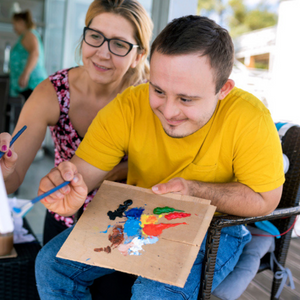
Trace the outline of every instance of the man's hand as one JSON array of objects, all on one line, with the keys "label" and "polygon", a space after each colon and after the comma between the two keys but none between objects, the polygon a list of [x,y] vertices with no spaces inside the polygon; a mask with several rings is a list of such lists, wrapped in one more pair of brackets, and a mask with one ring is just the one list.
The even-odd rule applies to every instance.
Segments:
[{"label": "man's hand", "polygon": [[217,207],[217,211],[220,212],[235,215],[248,217],[265,215],[270,213],[278,206],[282,192],[282,186],[270,191],[258,193],[247,186],[239,182],[223,183],[209,183],[197,181],[186,180],[182,178],[175,178],[166,183],[154,185],[151,190],[156,194],[176,193],[211,200],[211,204]]},{"label": "man's hand", "polygon": [[38,192],[38,196],[46,192],[65,181],[71,181],[71,183],[40,201],[45,205],[46,208],[63,216],[70,216],[76,213],[80,207],[84,204],[88,191],[87,187],[83,179],[82,175],[77,172],[76,166],[73,163],[65,161],[67,162],[62,162],[59,166],[51,170],[49,174],[47,175],[41,180]]},{"label": "man's hand", "polygon": [[152,190],[155,194],[159,194],[174,193],[186,195],[190,195],[189,181],[186,180],[180,177],[178,177],[172,179],[166,183],[160,184],[158,184],[152,187]]},{"label": "man's hand", "polygon": [[0,150],[5,153],[0,160],[0,165],[2,172],[4,180],[4,181],[14,172],[18,156],[13,150],[13,145],[11,148],[9,147],[11,139],[12,139],[11,135],[5,132],[0,134]]}]

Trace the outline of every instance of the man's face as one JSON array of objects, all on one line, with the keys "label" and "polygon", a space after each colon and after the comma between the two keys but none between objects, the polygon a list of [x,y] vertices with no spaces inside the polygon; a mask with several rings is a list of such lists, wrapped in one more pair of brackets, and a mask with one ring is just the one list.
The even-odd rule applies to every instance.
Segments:
[{"label": "man's face", "polygon": [[165,131],[168,136],[176,138],[185,137],[192,134],[201,128],[209,121],[213,114],[219,99],[219,93],[215,94],[216,87],[213,76],[213,71],[210,65],[209,60],[206,56],[202,57],[198,54],[177,55],[175,56],[162,54],[156,51],[151,56],[150,71],[150,88],[149,86],[150,105],[153,111],[160,120]]}]

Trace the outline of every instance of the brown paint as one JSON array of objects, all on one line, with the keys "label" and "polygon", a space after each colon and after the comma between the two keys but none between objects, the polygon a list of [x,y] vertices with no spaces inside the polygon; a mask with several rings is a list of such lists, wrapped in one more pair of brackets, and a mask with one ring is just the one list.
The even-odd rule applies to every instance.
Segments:
[{"label": "brown paint", "polygon": [[111,250],[119,246],[124,241],[123,226],[121,225],[115,225],[112,230],[112,233],[110,233],[108,238],[111,243],[111,246],[109,246],[102,248],[94,248],[94,251],[97,252],[102,252],[111,253]]}]

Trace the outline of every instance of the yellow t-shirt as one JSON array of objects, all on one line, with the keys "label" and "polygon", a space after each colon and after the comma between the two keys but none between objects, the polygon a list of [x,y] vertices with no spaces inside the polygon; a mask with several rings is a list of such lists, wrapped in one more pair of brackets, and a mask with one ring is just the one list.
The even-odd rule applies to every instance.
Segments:
[{"label": "yellow t-shirt", "polygon": [[97,168],[108,171],[118,164],[124,154],[128,154],[128,184],[146,188],[150,188],[156,184],[166,182],[175,177],[181,177],[187,180],[196,180],[206,182],[223,183],[237,181],[248,186],[257,192],[266,192],[274,189],[283,184],[284,178],[282,152],[279,137],[268,110],[256,97],[236,87],[228,94],[226,98],[218,102],[214,115],[206,125],[191,135],[183,138],[171,138],[165,133],[159,120],[151,109],[149,102],[149,83],[126,89],[98,113],[75,154]]}]

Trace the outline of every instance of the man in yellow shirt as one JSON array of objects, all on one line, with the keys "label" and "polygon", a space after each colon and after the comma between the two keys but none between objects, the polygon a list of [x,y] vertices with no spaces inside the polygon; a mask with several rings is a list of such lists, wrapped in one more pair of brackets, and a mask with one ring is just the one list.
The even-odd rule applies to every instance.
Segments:
[{"label": "man in yellow shirt", "polygon": [[[62,215],[68,216],[74,214],[82,205],[88,191],[100,185],[107,173],[117,165],[124,154],[128,154],[128,184],[152,189],[154,193],[161,194],[173,192],[209,199],[219,212],[245,216],[265,215],[273,211],[280,200],[284,178],[281,146],[275,126],[266,107],[253,95],[234,87],[234,82],[229,78],[233,65],[234,51],[231,39],[227,31],[205,17],[189,16],[174,20],[161,32],[152,45],[150,61],[150,82],[136,87],[130,87],[98,113],[72,160],[61,164],[41,180],[39,193],[44,192],[66,180],[71,180],[71,184],[42,201],[47,208]],[[37,285],[41,299],[66,299],[76,297],[83,299],[90,299],[88,287],[94,279],[114,271],[54,257],[73,228],[65,231],[47,244],[38,255],[36,267]],[[132,299],[196,299],[199,289],[201,268],[205,247],[204,241],[184,288],[180,288],[139,277],[132,288]],[[252,237],[244,226],[235,226],[222,230],[213,285],[213,289],[232,271],[245,245]]]}]

